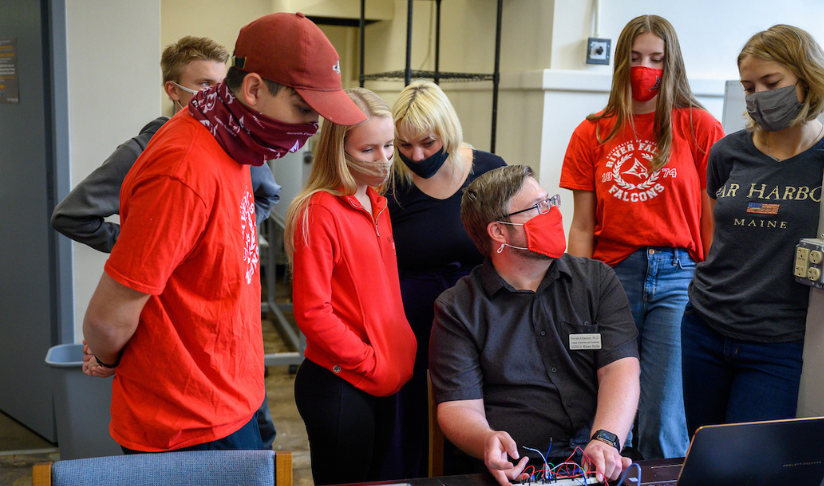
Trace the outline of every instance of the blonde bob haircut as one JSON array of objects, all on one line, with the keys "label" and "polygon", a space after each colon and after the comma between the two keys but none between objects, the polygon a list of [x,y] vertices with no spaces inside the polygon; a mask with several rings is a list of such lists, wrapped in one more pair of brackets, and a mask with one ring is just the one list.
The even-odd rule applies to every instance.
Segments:
[{"label": "blonde bob haircut", "polygon": [[[791,122],[791,126],[800,126],[816,118],[824,109],[824,53],[819,45],[809,33],[797,27],[782,24],[778,24],[751,37],[743,47],[737,59],[738,67],[747,56],[752,56],[762,60],[778,62],[798,78],[806,95],[802,103],[802,107],[795,119]],[[760,126],[747,114],[747,129],[752,130],[759,130]]]},{"label": "blonde bob haircut", "polygon": [[603,143],[612,139],[628,124],[634,129],[632,114],[632,102],[630,73],[633,44],[637,37],[650,32],[664,41],[664,62],[662,82],[657,97],[654,122],[654,133],[658,147],[658,152],[652,160],[652,169],[656,171],[668,163],[672,150],[672,110],[679,108],[704,108],[696,99],[691,90],[687,78],[679,42],[673,26],[665,19],[656,15],[643,15],[630,20],[621,32],[616,45],[614,70],[611,90],[607,104],[602,113],[588,115],[587,120],[596,121],[602,118],[615,117],[615,122],[612,129],[602,139],[602,134],[597,134],[598,142]]},{"label": "blonde bob haircut", "polygon": [[[437,84],[427,80],[415,80],[402,90],[392,109],[395,128],[396,147],[399,141],[399,135],[402,131],[409,136],[416,138],[433,134],[443,143],[443,148],[449,155],[444,164],[453,167],[453,173],[459,176],[465,163],[461,148],[472,146],[463,143],[462,127],[455,111],[447,96]],[[406,184],[411,183],[412,173],[401,159],[397,156],[393,163],[391,184],[394,189],[397,179]]]},{"label": "blonde bob haircut", "polygon": [[[298,243],[309,246],[309,234],[308,230],[311,219],[309,203],[312,196],[319,192],[324,191],[336,196],[355,194],[358,185],[347,166],[344,147],[347,134],[358,125],[350,126],[339,125],[324,119],[313,154],[313,165],[306,184],[290,205],[286,214],[284,244],[288,259],[291,265],[295,248]],[[391,118],[392,115],[385,101],[368,89],[357,87],[344,90],[347,94],[369,119],[373,117]],[[378,191],[383,192],[383,186]]]}]

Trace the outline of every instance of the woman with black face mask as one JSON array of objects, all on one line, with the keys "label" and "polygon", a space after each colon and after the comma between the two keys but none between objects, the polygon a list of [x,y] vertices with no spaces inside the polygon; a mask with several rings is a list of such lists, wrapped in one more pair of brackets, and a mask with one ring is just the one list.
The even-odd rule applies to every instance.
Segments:
[{"label": "woman with black face mask", "polygon": [[484,172],[506,165],[503,159],[493,154],[474,149],[463,141],[461,124],[450,101],[438,85],[426,80],[418,80],[403,89],[393,107],[397,151],[387,197],[397,254],[404,309],[418,343],[413,379],[399,392],[395,435],[384,470],[384,479],[416,478],[427,476],[428,420],[426,372],[428,365],[428,343],[434,316],[434,302],[441,292],[451,287],[484,259],[465,230],[460,217],[461,199],[465,188]]},{"label": "woman with black face mask", "polygon": [[720,124],[695,99],[688,82],[680,47],[674,28],[667,20],[651,14],[632,19],[624,28],[617,41],[612,86],[606,108],[587,117],[574,131],[564,158],[560,186],[573,191],[574,211],[569,233],[569,254],[601,260],[613,267],[623,286],[639,333],[638,344],[641,363],[641,394],[632,443],[645,459],[685,456],[689,442],[682,400],[680,324],[696,262],[704,260],[711,237],[709,198],[705,193],[706,164],[711,146],[724,135]]},{"label": "woman with black face mask", "polygon": [[719,141],[710,152],[706,190],[713,199],[715,227],[713,241],[706,261],[698,265],[690,288],[689,301],[682,323],[684,406],[690,432],[703,425],[791,418],[796,416],[809,288],[793,280],[795,245],[800,239],[816,237],[824,162],[824,127],[816,118],[824,109],[824,51],[808,33],[794,26],[776,25],[751,37],[737,58],[740,77],[746,96],[748,127]]}]

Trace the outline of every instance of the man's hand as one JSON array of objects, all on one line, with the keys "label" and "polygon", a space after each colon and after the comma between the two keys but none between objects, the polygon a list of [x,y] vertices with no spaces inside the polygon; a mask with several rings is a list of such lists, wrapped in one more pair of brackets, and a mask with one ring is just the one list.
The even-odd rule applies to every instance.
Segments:
[{"label": "man's hand", "polygon": [[524,479],[522,473],[528,462],[527,455],[520,459],[517,465],[513,465],[508,459],[508,455],[515,459],[519,459],[519,455],[516,443],[507,432],[501,431],[495,431],[488,436],[485,442],[484,455],[484,460],[485,464],[495,479],[503,486],[510,486],[510,480]]},{"label": "man's hand", "polygon": [[[83,322],[83,330],[84,340],[93,355],[98,357],[105,363],[115,363],[123,349],[136,331],[142,309],[151,296],[132,289],[116,281],[104,272],[96,289],[89,303]],[[102,368],[95,358],[87,361],[93,361],[97,369]],[[102,373],[89,376],[104,376]],[[92,365],[88,367],[84,366],[84,372]]]},{"label": "man's hand", "polygon": [[106,378],[115,374],[115,369],[103,367],[98,363],[96,358],[84,340],[83,343],[83,360],[82,371],[89,376]]},{"label": "man's hand", "polygon": [[584,450],[585,455],[591,462],[584,465],[587,470],[590,465],[596,472],[596,478],[599,482],[603,483],[605,479],[610,480],[617,480],[620,476],[624,469],[628,468],[632,462],[629,458],[622,457],[617,449],[612,446],[598,440],[591,440]]}]

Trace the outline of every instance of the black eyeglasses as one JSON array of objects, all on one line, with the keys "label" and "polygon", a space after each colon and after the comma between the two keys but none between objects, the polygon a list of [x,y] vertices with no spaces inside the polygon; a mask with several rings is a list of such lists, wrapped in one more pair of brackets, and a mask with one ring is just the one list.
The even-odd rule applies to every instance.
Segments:
[{"label": "black eyeglasses", "polygon": [[544,214],[549,212],[550,208],[554,206],[560,206],[561,202],[560,196],[561,195],[557,194],[549,198],[541,201],[528,208],[514,212],[504,215],[504,217],[510,217],[517,214],[532,210],[537,210],[539,214]]}]

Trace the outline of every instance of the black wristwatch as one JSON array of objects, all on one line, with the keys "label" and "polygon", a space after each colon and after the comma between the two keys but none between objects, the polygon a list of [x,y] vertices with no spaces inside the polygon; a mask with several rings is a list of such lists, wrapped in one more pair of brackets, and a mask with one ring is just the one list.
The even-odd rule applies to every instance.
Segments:
[{"label": "black wristwatch", "polygon": [[620,446],[620,442],[616,434],[610,432],[602,429],[600,429],[595,432],[591,438],[591,440],[597,440],[603,442],[612,446],[616,448],[620,452],[621,448]]}]

